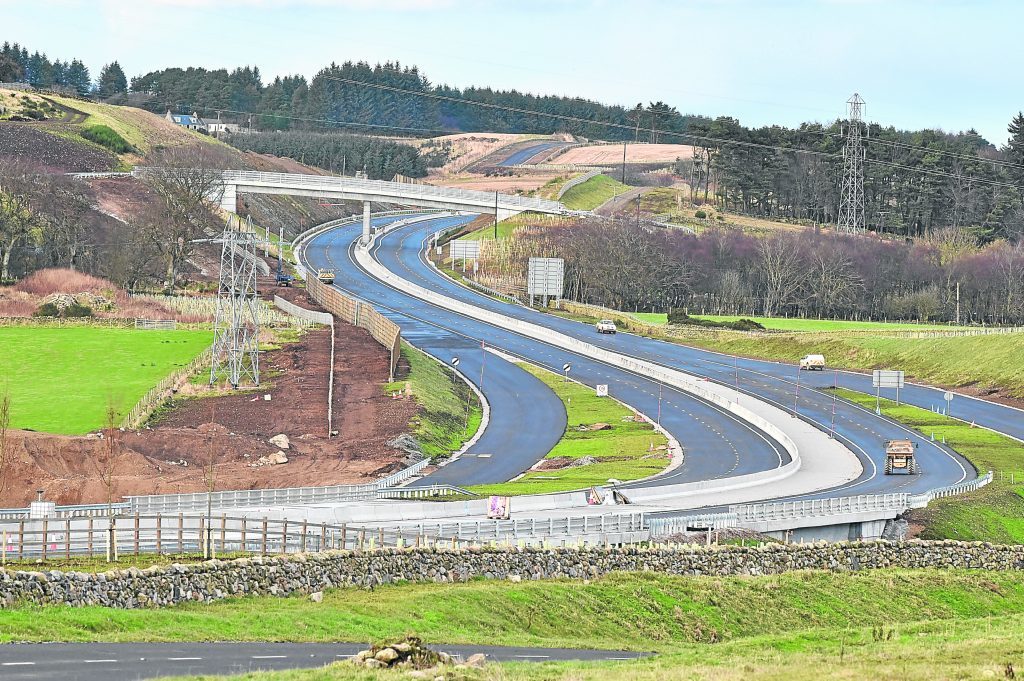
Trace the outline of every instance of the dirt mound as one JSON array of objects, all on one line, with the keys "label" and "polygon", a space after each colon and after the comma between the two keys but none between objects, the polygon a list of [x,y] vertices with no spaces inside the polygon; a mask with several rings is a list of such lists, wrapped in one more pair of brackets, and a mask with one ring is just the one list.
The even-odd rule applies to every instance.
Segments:
[{"label": "dirt mound", "polygon": [[[404,432],[419,408],[412,399],[393,399],[381,389],[388,379],[388,353],[363,330],[339,324],[336,351],[334,406],[336,437],[327,438],[327,381],[330,353],[330,332],[326,329],[311,330],[297,342],[261,356],[262,367],[272,383],[257,392],[233,393],[221,397],[180,400],[178,407],[150,429],[123,434],[123,453],[118,457],[114,496],[205,491],[203,467],[214,456],[217,489],[248,489],[366,482],[401,468],[408,455],[388,445]],[[14,461],[4,506],[24,506],[42,488],[47,498],[62,504],[103,502],[106,495],[95,464],[104,451],[104,441],[97,436],[69,437],[19,431],[11,433]],[[273,458],[281,450],[268,440],[283,432],[289,437],[287,463],[253,466],[263,457]],[[217,422],[210,423],[211,409]]]}]

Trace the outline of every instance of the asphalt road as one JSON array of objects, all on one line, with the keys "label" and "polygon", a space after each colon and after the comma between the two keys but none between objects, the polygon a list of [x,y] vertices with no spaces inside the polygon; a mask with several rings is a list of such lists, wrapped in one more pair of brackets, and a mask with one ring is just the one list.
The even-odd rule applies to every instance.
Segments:
[{"label": "asphalt road", "polygon": [[[870,392],[870,376],[840,372],[800,374],[793,365],[737,358],[624,333],[613,335],[597,335],[591,326],[495,300],[472,291],[442,276],[429,266],[422,255],[423,246],[436,228],[426,222],[397,231],[380,239],[376,253],[382,263],[397,274],[418,284],[481,307],[543,325],[608,349],[676,368],[726,384],[739,386],[742,390],[796,412],[826,431],[834,431],[861,459],[866,469],[860,478],[839,488],[815,496],[903,491],[924,491],[974,477],[975,472],[965,460],[940,444],[918,435],[889,420],[844,402],[836,402],[824,391],[835,379],[843,386]],[[916,440],[923,474],[915,476],[882,476],[884,439],[905,438]],[[973,409],[980,424],[983,419],[1002,429],[1012,430],[1012,420],[1017,417],[1017,427],[1024,430],[1022,412],[998,405],[964,398],[964,410]],[[900,397],[927,408],[942,392],[920,387],[903,390]],[[679,439],[685,443],[688,433]]]},{"label": "asphalt road", "polygon": [[[424,302],[382,284],[365,273],[353,262],[349,250],[360,229],[356,224],[325,233],[311,240],[304,253],[311,267],[328,266],[337,270],[335,285],[373,304],[402,327],[404,336],[415,345],[447,363],[455,353],[460,359],[460,370],[480,387],[491,405],[491,422],[481,439],[463,457],[426,478],[422,484],[446,482],[465,485],[504,481],[523,471],[545,455],[565,430],[565,413],[561,403],[548,388],[522,369],[481,349],[481,341],[504,352],[528,359],[560,373],[565,362],[572,364],[571,375],[589,386],[601,383],[614,384],[613,395],[656,419],[660,387],[656,382],[577,354],[571,353]],[[661,424],[683,444],[687,453],[683,465],[664,477],[670,482],[683,482],[730,476],[776,467],[789,460],[782,446],[721,409],[666,386],[661,403]],[[417,227],[432,233],[464,218],[437,218]],[[382,261],[390,258],[388,249],[381,250]],[[390,245],[392,236],[383,241]]]},{"label": "asphalt road", "polygon": [[564,142],[544,142],[529,146],[515,152],[497,165],[504,167],[522,164],[538,154],[560,146],[564,146]]},{"label": "asphalt road", "polygon": [[[4,681],[34,681],[54,679],[65,681],[127,681],[165,676],[235,674],[261,670],[280,670],[318,667],[351,657],[369,646],[355,643],[318,644],[264,643],[45,643],[0,645],[0,678]],[[611,651],[484,646],[439,645],[430,647],[464,659],[473,654],[484,653],[490,661],[624,660],[642,657],[648,653]]]}]

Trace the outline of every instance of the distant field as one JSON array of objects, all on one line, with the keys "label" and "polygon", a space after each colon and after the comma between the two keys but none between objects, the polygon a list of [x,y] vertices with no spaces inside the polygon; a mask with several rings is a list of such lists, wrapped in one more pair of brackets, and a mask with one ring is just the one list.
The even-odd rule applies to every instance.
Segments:
[{"label": "distant field", "polygon": [[[549,161],[557,164],[610,165],[622,164],[623,157],[623,144],[611,144],[609,145],[595,145],[572,148]],[[679,158],[690,158],[693,153],[693,146],[679,144],[628,144],[626,151],[626,163],[652,163],[661,162],[670,163]]]},{"label": "distant field", "polygon": [[[950,330],[962,327],[931,324],[860,321],[805,319],[797,318],[777,318],[741,315],[737,316],[723,315],[693,315],[693,317],[715,321],[731,322],[741,319],[751,319],[772,330],[818,332],[859,330],[857,331],[938,330]],[[667,313],[634,313],[631,315],[651,324],[667,324]]]},{"label": "distant field", "polygon": [[[471,490],[482,495],[512,495],[548,493],[581,489],[606,483],[611,478],[627,481],[658,474],[670,463],[666,456],[649,456],[651,446],[666,445],[667,439],[649,424],[622,420],[634,413],[612,399],[597,397],[594,389],[574,382],[565,382],[560,375],[526,364],[519,365],[546,383],[562,400],[567,412],[567,431],[545,459],[593,457],[597,462],[585,466],[528,472],[516,481],[498,484],[474,486]],[[588,426],[597,423],[608,423],[612,428],[598,431],[578,430],[578,426]]]},{"label": "distant field", "polygon": [[0,327],[0,391],[8,390],[11,398],[12,427],[69,435],[81,434],[101,428],[104,424],[108,401],[112,401],[120,416],[128,412],[142,396],[162,378],[197,357],[213,341],[210,331],[144,331],[86,326],[67,328],[41,327]]},{"label": "distant field", "polygon": [[593,210],[613,197],[630,189],[630,187],[605,175],[599,175],[585,182],[570,189],[563,195],[561,202],[567,207],[573,210]]}]

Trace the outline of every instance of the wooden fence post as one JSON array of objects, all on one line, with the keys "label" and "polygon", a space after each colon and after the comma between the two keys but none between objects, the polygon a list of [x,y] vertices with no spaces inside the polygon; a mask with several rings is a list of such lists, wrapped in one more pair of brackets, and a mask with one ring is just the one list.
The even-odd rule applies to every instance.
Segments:
[{"label": "wooden fence post", "polygon": [[183,555],[184,551],[183,537],[184,531],[183,514],[179,512],[178,517],[177,539],[178,547],[178,553]]},{"label": "wooden fence post", "polygon": [[287,533],[288,519],[284,518],[282,526],[282,534],[281,553],[283,554],[287,552]]},{"label": "wooden fence post", "polygon": [[140,555],[140,519],[139,514],[137,511],[134,517],[134,555],[136,556]]},{"label": "wooden fence post", "polygon": [[48,529],[48,519],[45,517],[42,521],[42,545],[41,553],[42,559],[44,562],[47,558],[47,551]]},{"label": "wooden fence post", "polygon": [[88,555],[90,559],[93,557],[93,543],[94,519],[91,515],[88,520],[87,529],[88,536],[87,537]]},{"label": "wooden fence post", "polygon": [[71,550],[71,519],[66,517],[65,546],[65,558],[70,560]]},{"label": "wooden fence post", "polygon": [[266,516],[262,520],[261,552],[262,557],[267,555],[267,540],[268,522]]},{"label": "wooden fence post", "polygon": [[307,521],[303,520],[301,529],[300,552],[305,554],[306,550],[307,530]]}]

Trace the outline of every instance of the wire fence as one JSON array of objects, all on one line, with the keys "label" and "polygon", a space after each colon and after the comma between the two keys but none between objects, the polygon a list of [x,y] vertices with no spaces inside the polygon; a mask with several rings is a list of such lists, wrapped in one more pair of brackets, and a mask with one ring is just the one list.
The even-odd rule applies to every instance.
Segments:
[{"label": "wire fence", "polygon": [[202,367],[211,364],[211,349],[207,348],[184,367],[168,375],[149,390],[142,397],[124,417],[121,422],[120,426],[125,429],[134,429],[139,427],[147,421],[154,411],[172,397],[185,382]]}]

